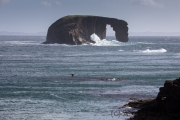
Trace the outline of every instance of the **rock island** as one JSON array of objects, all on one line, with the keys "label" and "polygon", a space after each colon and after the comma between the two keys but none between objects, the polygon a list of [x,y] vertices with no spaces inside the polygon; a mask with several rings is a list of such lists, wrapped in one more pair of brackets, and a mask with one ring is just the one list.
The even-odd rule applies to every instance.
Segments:
[{"label": "rock island", "polygon": [[62,44],[79,45],[84,44],[96,43],[90,39],[90,36],[94,33],[101,39],[105,39],[106,37],[106,25],[110,25],[113,29],[115,32],[116,40],[122,42],[127,42],[128,40],[128,31],[127,22],[123,20],[119,20],[115,18],[102,17],[98,16],[94,16],[76,15],[69,15],[71,16],[66,16],[62,18],[61,18],[55,22],[49,27],[46,40],[44,43],[45,44],[51,44],[55,43]]}]

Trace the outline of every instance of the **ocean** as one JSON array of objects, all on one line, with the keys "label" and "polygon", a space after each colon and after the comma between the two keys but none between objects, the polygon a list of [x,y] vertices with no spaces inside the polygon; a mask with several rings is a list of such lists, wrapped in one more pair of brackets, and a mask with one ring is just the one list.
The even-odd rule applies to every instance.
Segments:
[{"label": "ocean", "polygon": [[[0,36],[0,120],[123,120],[132,116],[123,113],[124,109],[126,111],[133,108],[122,109],[118,109],[130,101],[130,98],[142,99],[155,98],[159,91],[159,87],[163,86],[164,82],[167,80],[173,80],[180,77],[180,37],[136,37],[130,36],[128,43],[122,43],[115,40],[115,37],[109,36],[104,40],[98,40],[95,35],[94,38],[97,44],[85,45],[80,45],[40,44],[46,40],[46,36]],[[74,73],[74,77],[70,76]]]}]

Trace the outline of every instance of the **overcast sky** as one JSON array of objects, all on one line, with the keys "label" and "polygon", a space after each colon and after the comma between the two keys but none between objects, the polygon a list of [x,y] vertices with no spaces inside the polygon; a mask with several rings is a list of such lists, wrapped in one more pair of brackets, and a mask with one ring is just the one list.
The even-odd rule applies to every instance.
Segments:
[{"label": "overcast sky", "polygon": [[49,26],[58,19],[64,16],[69,15],[78,15],[76,14],[85,15],[92,15],[110,17],[122,19],[128,22],[129,32],[145,32],[149,31],[154,32],[180,32],[180,0],[0,0],[0,31],[19,32],[35,33],[36,32],[46,32]]}]

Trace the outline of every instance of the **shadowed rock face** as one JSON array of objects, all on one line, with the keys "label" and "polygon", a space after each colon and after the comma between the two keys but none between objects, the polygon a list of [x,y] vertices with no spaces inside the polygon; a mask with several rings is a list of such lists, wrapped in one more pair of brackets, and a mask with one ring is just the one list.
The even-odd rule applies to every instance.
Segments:
[{"label": "shadowed rock face", "polygon": [[90,39],[90,36],[94,33],[100,37],[100,39],[105,39],[106,37],[106,24],[111,25],[111,26],[115,32],[116,39],[119,41],[123,42],[127,42],[128,40],[128,31],[127,22],[113,18],[109,18],[96,16],[85,16],[75,15],[73,16],[66,16],[58,20],[49,27],[46,40],[44,43],[45,44],[57,43],[62,44],[70,44],[74,45],[94,43],[95,42]]},{"label": "shadowed rock face", "polygon": [[133,102],[128,103],[125,107],[128,106],[141,109],[136,112],[134,117],[129,119],[130,120],[179,120],[180,118],[180,78],[177,78],[179,79],[165,81],[164,86],[159,89],[160,90],[156,98],[157,99],[149,100],[141,100]]}]

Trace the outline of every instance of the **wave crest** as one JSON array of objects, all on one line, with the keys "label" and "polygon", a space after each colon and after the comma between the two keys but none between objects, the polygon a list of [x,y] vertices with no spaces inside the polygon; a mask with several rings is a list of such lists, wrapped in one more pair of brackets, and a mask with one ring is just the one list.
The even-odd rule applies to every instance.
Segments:
[{"label": "wave crest", "polygon": [[167,50],[163,48],[159,49],[153,50],[148,49],[141,51],[137,51],[137,52],[150,53],[163,53],[167,52]]},{"label": "wave crest", "polygon": [[113,40],[109,41],[105,39],[101,40],[95,33],[90,36],[91,40],[95,41],[95,43],[90,45],[97,46],[122,46],[122,43],[116,40]]}]

